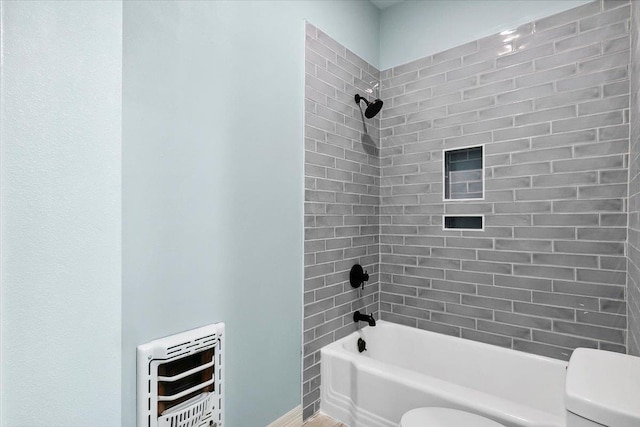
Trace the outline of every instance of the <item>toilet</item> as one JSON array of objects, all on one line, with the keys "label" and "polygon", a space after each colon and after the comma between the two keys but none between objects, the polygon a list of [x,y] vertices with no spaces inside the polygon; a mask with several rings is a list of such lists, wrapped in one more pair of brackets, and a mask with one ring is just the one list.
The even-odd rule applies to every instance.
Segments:
[{"label": "toilet", "polygon": [[[573,353],[568,364],[565,389],[566,427],[640,427],[640,358],[623,354],[594,349],[578,348]],[[504,427],[503,425],[484,417],[459,410],[436,407],[425,407],[411,410],[404,414],[400,422],[400,427]]]},{"label": "toilet", "polygon": [[582,348],[578,348],[572,353],[567,371],[565,390],[565,405],[567,418],[567,427],[593,427],[597,426],[620,427],[640,427],[640,357],[636,357],[607,351]]},{"label": "toilet", "polygon": [[503,425],[484,417],[463,411],[448,408],[432,407],[426,407],[424,408],[418,408],[411,410],[404,414],[400,422],[400,427],[464,427],[468,426],[479,427],[504,427]]}]

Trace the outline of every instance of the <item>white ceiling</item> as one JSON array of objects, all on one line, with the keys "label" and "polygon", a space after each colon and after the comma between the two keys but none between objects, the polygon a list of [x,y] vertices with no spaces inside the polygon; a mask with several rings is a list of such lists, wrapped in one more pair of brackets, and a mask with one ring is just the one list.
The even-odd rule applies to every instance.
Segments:
[{"label": "white ceiling", "polygon": [[381,10],[382,10],[398,3],[405,1],[406,0],[370,0],[375,6]]}]

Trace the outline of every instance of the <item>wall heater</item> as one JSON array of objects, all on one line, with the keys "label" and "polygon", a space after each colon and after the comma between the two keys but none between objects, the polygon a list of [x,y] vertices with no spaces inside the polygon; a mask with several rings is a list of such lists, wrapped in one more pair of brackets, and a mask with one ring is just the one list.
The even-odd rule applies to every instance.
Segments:
[{"label": "wall heater", "polygon": [[224,405],[223,385],[224,381],[224,323],[217,323],[153,341],[137,347],[137,427],[223,427],[224,423],[223,409]]}]

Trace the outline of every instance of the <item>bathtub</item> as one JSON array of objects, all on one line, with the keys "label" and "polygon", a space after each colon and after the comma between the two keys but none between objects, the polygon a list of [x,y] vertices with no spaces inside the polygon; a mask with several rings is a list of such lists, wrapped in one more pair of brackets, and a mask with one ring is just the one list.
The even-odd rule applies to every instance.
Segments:
[{"label": "bathtub", "polygon": [[[468,411],[494,420],[508,427],[565,427],[564,389],[566,362],[386,322],[380,320],[376,327],[366,327],[321,349],[321,412],[354,427],[397,427],[403,414],[413,408],[428,406],[448,407]],[[366,341],[367,351],[359,353],[357,347],[358,337]]]}]

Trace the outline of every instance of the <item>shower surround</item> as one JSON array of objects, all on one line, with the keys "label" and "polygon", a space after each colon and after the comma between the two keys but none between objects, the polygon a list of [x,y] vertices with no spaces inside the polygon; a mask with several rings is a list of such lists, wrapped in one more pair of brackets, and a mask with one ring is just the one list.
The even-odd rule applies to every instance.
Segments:
[{"label": "shower surround", "polygon": [[[386,101],[381,122],[381,221],[380,310],[382,319],[465,338],[567,360],[573,348],[580,346],[624,352],[626,341],[626,208],[629,141],[629,3],[598,1],[382,72],[382,99]],[[480,201],[442,201],[442,150],[484,144],[485,158],[485,199]],[[485,215],[485,231],[451,231],[442,229],[443,214]]]},{"label": "shower surround", "polygon": [[[640,274],[634,263],[638,253],[638,148],[637,95],[631,106],[629,77],[631,4],[627,1],[597,1],[379,73],[384,103],[379,122],[366,119],[374,144],[379,134],[379,152],[359,143],[363,121],[351,98],[370,86],[358,74],[376,78],[376,70],[313,27],[307,26],[305,154],[305,278],[303,403],[305,418],[318,409],[319,348],[352,332],[351,313],[363,305],[379,319],[564,360],[579,346],[622,352],[627,351],[627,320],[629,316],[629,351],[638,354]],[[484,199],[443,201],[443,150],[484,145]],[[484,215],[483,231],[443,230],[443,215]],[[362,299],[348,284],[348,269],[357,260],[374,273]],[[629,181],[629,122],[633,129],[631,185]],[[632,27],[637,52],[637,14]],[[627,212],[631,212],[627,252]],[[637,57],[631,72],[638,72]],[[629,186],[632,202],[627,206]]]},{"label": "shower surround", "polygon": [[[355,331],[357,327],[353,320],[353,311],[360,310],[378,317],[379,216],[380,164],[378,155],[379,119],[364,119],[354,99],[356,93],[366,96],[380,79],[378,70],[312,25],[306,23],[305,72],[305,258],[303,341],[303,409],[305,420],[319,409],[320,377],[320,348]],[[351,266],[360,263],[371,276],[363,289],[353,289],[348,280]]]},{"label": "shower surround", "polygon": [[628,293],[627,297],[628,303],[628,350],[630,354],[640,356],[640,174],[640,108],[638,96],[640,92],[640,43],[639,39],[640,21],[640,2],[634,1],[632,5],[631,36],[631,64],[630,68],[631,78],[630,139],[629,194],[628,259],[628,278],[627,287]]}]

